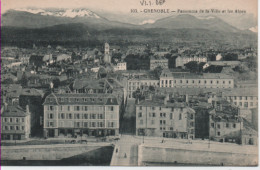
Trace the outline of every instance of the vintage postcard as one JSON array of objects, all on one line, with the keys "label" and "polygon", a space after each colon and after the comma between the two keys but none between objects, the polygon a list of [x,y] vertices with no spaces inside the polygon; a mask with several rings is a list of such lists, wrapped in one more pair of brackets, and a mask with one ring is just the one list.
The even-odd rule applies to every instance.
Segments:
[{"label": "vintage postcard", "polygon": [[101,0],[1,0],[1,166],[243,166],[258,167],[258,21],[258,0]]}]

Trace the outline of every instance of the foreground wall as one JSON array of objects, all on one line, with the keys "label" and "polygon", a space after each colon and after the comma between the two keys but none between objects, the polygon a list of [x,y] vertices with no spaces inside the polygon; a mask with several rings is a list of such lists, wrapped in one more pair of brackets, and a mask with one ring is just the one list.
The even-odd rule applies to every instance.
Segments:
[{"label": "foreground wall", "polygon": [[243,153],[239,153],[235,151],[232,153],[224,151],[214,151],[202,149],[201,150],[197,149],[193,149],[191,150],[182,148],[182,149],[153,146],[147,146],[139,145],[138,151],[139,155],[138,160],[138,165],[143,166],[150,163],[165,163],[169,164],[178,163],[190,164],[207,165],[213,165],[236,166],[256,166],[258,163],[258,158],[257,149],[253,153],[246,151]]},{"label": "foreground wall", "polygon": [[102,146],[97,146],[79,145],[71,144],[65,145],[61,144],[63,145],[51,145],[53,146],[48,145],[44,145],[18,146],[12,147],[2,146],[1,149],[1,160],[21,160],[25,158],[27,160],[58,160],[76,155],[90,151],[101,147]]}]

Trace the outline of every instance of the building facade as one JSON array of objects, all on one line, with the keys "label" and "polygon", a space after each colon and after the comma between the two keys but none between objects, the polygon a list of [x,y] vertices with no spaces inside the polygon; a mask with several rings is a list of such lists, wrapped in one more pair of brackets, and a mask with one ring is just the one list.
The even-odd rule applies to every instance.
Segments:
[{"label": "building facade", "polygon": [[219,73],[206,73],[202,74],[184,73],[173,73],[169,71],[171,70],[163,70],[161,75],[160,78],[160,87],[164,87],[183,88],[234,88],[234,80],[231,76]]},{"label": "building facade", "polygon": [[133,96],[133,92],[135,92],[138,88],[141,89],[143,85],[144,86],[148,86],[159,87],[159,80],[151,79],[129,79],[127,82],[127,90],[128,98],[134,98]]},{"label": "building facade", "polygon": [[257,88],[235,88],[230,91],[223,93],[223,95],[227,100],[228,101],[232,103],[238,107],[244,109],[248,109],[257,108],[258,106],[258,99]]},{"label": "building facade", "polygon": [[5,109],[3,109],[3,113],[1,115],[1,140],[24,140],[29,138],[31,133],[31,117],[28,106],[27,105],[26,110],[22,109],[20,106],[16,105],[14,106],[7,106],[7,108]]},{"label": "building facade", "polygon": [[211,139],[222,142],[231,142],[238,143],[241,141],[243,126],[243,121],[236,112],[236,114],[225,114],[224,112],[228,110],[223,111],[219,111],[213,110],[209,113],[209,131],[210,139]]},{"label": "building facade", "polygon": [[156,67],[162,67],[160,68],[167,69],[168,67],[168,59],[162,56],[152,56],[150,59],[150,70],[154,70]]},{"label": "building facade", "polygon": [[119,135],[119,105],[116,97],[111,94],[79,94],[81,93],[73,94],[53,94],[53,93],[46,97],[44,104],[44,137],[51,137],[66,136],[68,137],[85,135],[88,136],[96,136]]},{"label": "building facade", "polygon": [[147,100],[143,101],[136,105],[136,135],[143,136],[151,136],[166,137],[173,138],[194,139],[195,137],[195,111],[191,108],[185,105],[185,103],[171,103],[167,97],[163,100]]},{"label": "building facade", "polygon": [[184,65],[192,61],[195,61],[200,63],[201,62],[207,62],[207,58],[205,57],[196,56],[192,57],[184,57],[178,56],[176,59],[176,67],[184,67]]},{"label": "building facade", "polygon": [[114,71],[125,70],[127,70],[127,66],[126,62],[120,62],[119,64],[118,62],[116,66],[114,66]]}]

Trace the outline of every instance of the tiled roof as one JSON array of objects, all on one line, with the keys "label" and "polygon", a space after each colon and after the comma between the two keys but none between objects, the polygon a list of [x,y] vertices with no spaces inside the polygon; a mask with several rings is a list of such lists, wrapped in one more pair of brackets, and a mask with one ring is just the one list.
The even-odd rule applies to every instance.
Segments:
[{"label": "tiled roof", "polygon": [[116,97],[112,94],[103,94],[105,93],[99,94],[95,94],[77,93],[60,94],[56,94],[52,93],[46,97],[45,102],[44,101],[43,105],[118,105],[118,102]]},{"label": "tiled roof", "polygon": [[225,91],[227,92],[223,93],[224,96],[258,96],[258,89],[256,88],[235,88],[229,91]]},{"label": "tiled roof", "polygon": [[24,117],[29,114],[30,113],[28,113],[18,105],[14,105],[16,106],[7,106],[7,108],[3,113],[1,116],[4,117]]}]

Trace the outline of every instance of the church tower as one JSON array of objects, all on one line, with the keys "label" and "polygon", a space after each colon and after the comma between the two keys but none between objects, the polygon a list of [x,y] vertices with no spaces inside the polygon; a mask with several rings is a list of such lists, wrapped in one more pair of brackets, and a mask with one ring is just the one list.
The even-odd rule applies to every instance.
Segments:
[{"label": "church tower", "polygon": [[105,43],[105,45],[104,49],[105,47],[104,52],[104,62],[109,63],[111,62],[111,57],[109,53],[109,44],[107,43]]}]

